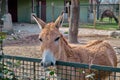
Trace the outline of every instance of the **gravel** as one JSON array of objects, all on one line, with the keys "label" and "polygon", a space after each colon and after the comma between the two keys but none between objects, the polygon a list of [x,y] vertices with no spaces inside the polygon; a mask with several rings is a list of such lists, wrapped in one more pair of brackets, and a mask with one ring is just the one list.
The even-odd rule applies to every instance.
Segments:
[{"label": "gravel", "polygon": [[[5,54],[21,56],[31,57],[36,58],[40,58],[41,56],[39,44],[38,35],[40,31],[41,31],[37,25],[38,24],[34,24],[20,23],[22,24],[15,23],[17,24],[13,24],[13,27],[15,34],[7,36],[7,38],[8,39],[4,40],[4,52]],[[104,30],[88,29],[83,28],[79,28],[79,36],[78,34],[79,38],[78,39],[80,43],[85,43],[91,40],[99,39],[106,40],[114,47],[117,52],[117,56],[118,55],[120,54],[119,50],[120,52],[120,38],[113,38],[109,37],[112,31]],[[64,28],[62,27],[61,26],[60,31],[62,34],[63,32],[64,36],[68,36],[68,34],[64,34],[66,31],[67,33],[69,29],[68,28]],[[15,38],[17,39],[13,39],[13,35]],[[117,57],[120,58],[120,56]]]}]

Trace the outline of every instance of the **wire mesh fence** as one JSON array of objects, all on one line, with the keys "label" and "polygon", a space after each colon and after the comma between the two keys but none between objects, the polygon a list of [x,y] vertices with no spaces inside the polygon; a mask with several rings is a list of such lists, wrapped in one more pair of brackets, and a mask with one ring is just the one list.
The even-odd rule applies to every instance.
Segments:
[{"label": "wire mesh fence", "polygon": [[[14,73],[14,79],[12,80],[120,80],[120,68],[115,68],[102,66],[94,65],[82,64],[69,62],[57,61],[56,64],[56,68],[52,67],[46,69],[46,68],[41,67],[40,63],[41,59],[29,58],[25,57],[11,56],[5,55],[3,59],[4,61],[4,65],[6,65],[5,68],[7,68]],[[3,76],[6,77],[12,77],[9,75],[13,74],[11,72],[6,75]],[[109,77],[106,77],[107,76]]]}]

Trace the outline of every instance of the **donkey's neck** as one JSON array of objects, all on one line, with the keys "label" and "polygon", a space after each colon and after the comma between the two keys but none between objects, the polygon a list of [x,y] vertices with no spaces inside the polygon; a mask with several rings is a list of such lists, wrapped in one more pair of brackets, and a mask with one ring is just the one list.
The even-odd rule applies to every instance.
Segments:
[{"label": "donkey's neck", "polygon": [[[66,61],[67,59],[68,58],[72,56],[72,54],[76,53],[72,50],[74,49],[68,44],[67,39],[66,41],[64,37],[62,37],[61,40],[61,53],[60,51],[61,59],[63,60],[65,60],[66,59]],[[64,59],[62,59],[63,58],[65,58],[65,59]]]},{"label": "donkey's neck", "polygon": [[82,50],[85,48],[81,45],[77,46],[79,45],[75,46],[76,45],[73,46],[68,43],[66,39],[65,41],[65,38],[62,38],[61,41],[61,48],[62,46],[60,56],[61,56],[60,60],[68,61],[77,62],[82,62],[82,57],[81,59],[83,51],[82,53],[79,49],[83,49]]}]

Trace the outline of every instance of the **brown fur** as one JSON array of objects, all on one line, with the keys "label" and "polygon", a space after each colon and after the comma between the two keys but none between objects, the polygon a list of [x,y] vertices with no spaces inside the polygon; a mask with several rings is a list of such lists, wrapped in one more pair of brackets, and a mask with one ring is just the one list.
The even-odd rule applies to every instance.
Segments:
[{"label": "brown fur", "polygon": [[[99,40],[93,41],[87,44],[88,45],[83,45],[77,46],[73,48],[71,48],[73,47],[69,45],[66,40],[62,37],[61,44],[62,44],[63,52],[60,53],[65,53],[67,57],[66,61],[78,62],[82,63],[86,63],[91,64],[92,61],[92,64],[96,64],[100,65],[111,66],[116,67],[117,65],[117,60],[115,52],[111,46],[106,42],[100,40],[99,42]],[[61,57],[61,60],[63,60],[66,58],[62,59],[64,57]]]},{"label": "brown fur", "polygon": [[[70,47],[68,43],[66,43],[66,42],[64,38],[63,38],[62,42],[62,46],[65,46],[61,48],[63,48],[62,50],[65,52],[61,52],[67,54],[63,56],[62,55],[61,60],[63,60],[73,62],[86,63],[90,65],[94,64],[108,66],[116,67],[117,65],[117,60],[115,52],[111,46],[110,47],[109,43],[105,42],[106,41],[98,40],[92,41],[90,42],[86,45],[75,46],[73,49],[71,45]],[[106,72],[101,72],[102,75],[100,75],[103,80],[107,77],[105,76],[108,76],[108,73]],[[98,77],[97,75],[99,75],[98,72],[93,72],[96,74],[95,79],[99,78]],[[83,78],[80,80],[84,80]],[[66,56],[68,57],[63,57]],[[64,44],[65,43],[67,44]]]},{"label": "brown fur", "polygon": [[[58,20],[62,17],[60,16],[57,20],[57,22],[53,23],[51,23],[45,24],[40,34],[39,33],[39,38],[40,38],[43,40],[39,43],[41,43],[41,52],[43,53],[44,50],[48,49],[53,53],[54,57],[58,60],[73,62],[84,63],[86,63],[90,65],[94,64],[108,66],[116,67],[117,65],[117,58],[115,52],[110,44],[104,41],[100,40],[96,40],[88,43],[89,44],[84,45],[74,46],[70,46],[70,45],[65,39],[61,33],[59,32],[58,25],[60,21]],[[104,73],[101,77],[101,78],[105,78],[106,75]],[[59,40],[55,42],[55,40],[58,36],[59,38]]]},{"label": "brown fur", "polygon": [[[57,36],[56,37],[59,35],[60,36],[59,45],[60,46],[55,46],[52,42],[52,41],[50,42],[52,43],[46,43],[47,47],[49,45],[48,49],[49,48],[52,52],[53,50],[53,53],[58,60],[60,60],[72,62],[86,63],[90,65],[94,64],[108,66],[116,67],[117,65],[117,60],[115,52],[111,46],[110,47],[109,43],[106,42],[101,40],[97,40],[90,42],[86,45],[82,45],[74,47],[70,46],[69,44],[58,30],[57,31],[55,27],[50,27],[54,24],[49,24],[48,23],[49,27],[48,26],[42,31],[40,35],[42,36],[45,35],[44,37],[45,39],[49,38],[47,39],[52,40],[56,39],[53,37]],[[44,48],[42,49],[48,48],[45,46],[46,47],[40,46]],[[54,33],[58,32],[57,33],[57,34]],[[103,77],[105,77],[104,75]]]}]

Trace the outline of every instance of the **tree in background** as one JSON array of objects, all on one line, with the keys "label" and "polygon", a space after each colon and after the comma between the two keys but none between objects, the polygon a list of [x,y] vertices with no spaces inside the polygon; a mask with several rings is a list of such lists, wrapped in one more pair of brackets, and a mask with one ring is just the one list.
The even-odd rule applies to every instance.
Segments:
[{"label": "tree in background", "polygon": [[79,22],[79,14],[80,8],[79,4],[80,4],[79,0],[71,0],[70,14],[69,23],[69,34],[68,38],[70,43],[77,43],[78,42],[77,39],[78,32]]},{"label": "tree in background", "polygon": [[99,7],[102,0],[96,0],[97,8],[97,20],[99,20]]},{"label": "tree in background", "polygon": [[119,27],[118,27],[120,30],[120,0],[119,3]]}]

